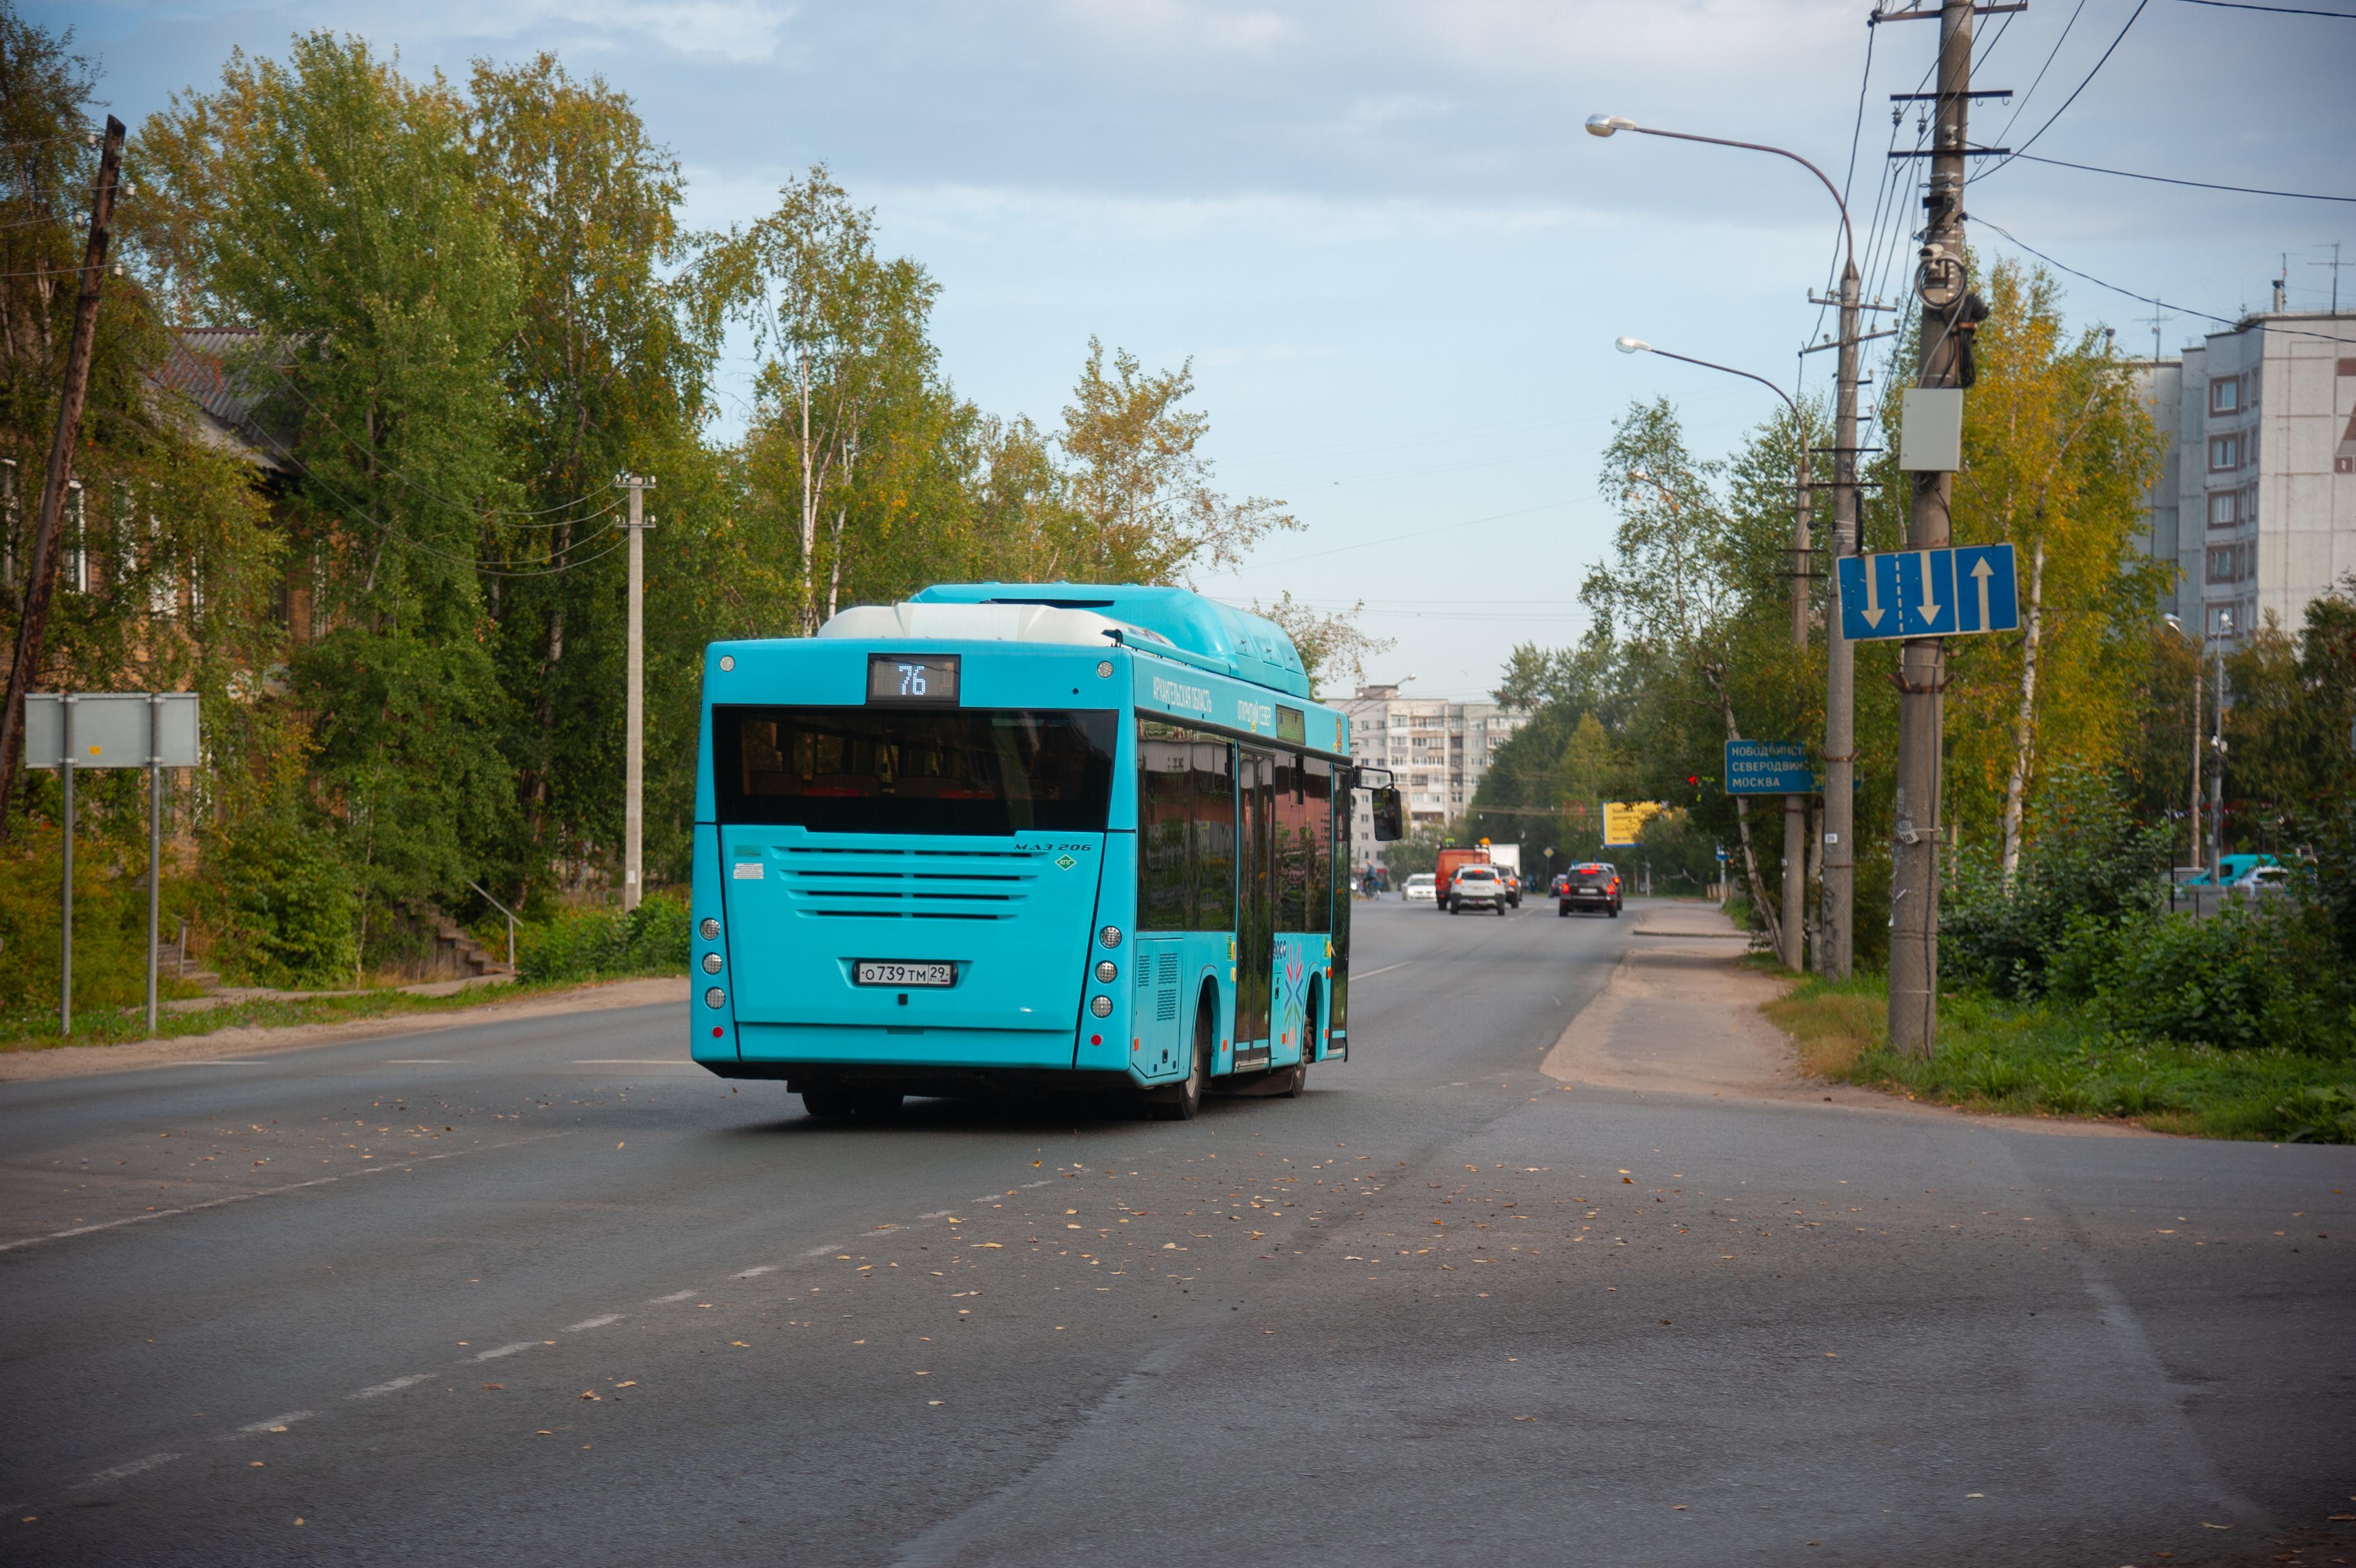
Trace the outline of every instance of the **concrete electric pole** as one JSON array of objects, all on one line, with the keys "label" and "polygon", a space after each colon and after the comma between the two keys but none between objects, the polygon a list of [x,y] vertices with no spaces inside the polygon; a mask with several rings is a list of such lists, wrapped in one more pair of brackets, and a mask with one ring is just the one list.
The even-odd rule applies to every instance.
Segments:
[{"label": "concrete electric pole", "polygon": [[643,512],[643,494],[657,482],[649,478],[625,474],[617,477],[617,483],[628,489],[627,592],[626,703],[626,781],[622,907],[626,911],[637,908],[643,895],[642,837],[643,822],[644,639],[643,634],[644,533],[648,524]]},{"label": "concrete electric pole", "polygon": [[[1935,1048],[1938,986],[1939,851],[1944,830],[1942,805],[1945,663],[1941,638],[1910,638],[1901,644],[1899,754],[1895,805],[1888,1035],[1893,1048],[1927,1056]],[[1942,0],[1935,130],[1918,291],[1922,303],[1917,385],[1925,388],[1960,388],[1965,381],[1965,328],[1973,303],[1965,272],[1964,209],[1974,6],[1969,0]],[[1945,548],[1950,544],[1952,472],[1913,471],[1908,544],[1912,551]]]}]

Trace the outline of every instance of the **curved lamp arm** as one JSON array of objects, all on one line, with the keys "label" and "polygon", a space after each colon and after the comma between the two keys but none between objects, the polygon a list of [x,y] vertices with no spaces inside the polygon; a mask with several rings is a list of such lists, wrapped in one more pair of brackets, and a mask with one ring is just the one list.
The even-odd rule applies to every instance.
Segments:
[{"label": "curved lamp arm", "polygon": [[1772,145],[1643,126],[1622,116],[1598,114],[1590,116],[1584,124],[1590,134],[1605,138],[1622,129],[1640,134],[1763,152],[1783,157],[1800,165],[1819,179],[1836,203],[1842,220],[1848,261],[1854,263],[1854,236],[1847,208],[1838,189],[1813,162],[1795,153]]}]

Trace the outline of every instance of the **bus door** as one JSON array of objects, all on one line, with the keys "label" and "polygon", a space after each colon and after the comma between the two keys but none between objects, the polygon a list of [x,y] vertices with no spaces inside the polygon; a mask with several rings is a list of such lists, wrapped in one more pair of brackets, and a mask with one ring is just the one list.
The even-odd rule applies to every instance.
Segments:
[{"label": "bus door", "polygon": [[1236,934],[1235,1066],[1239,1070],[1265,1065],[1269,1059],[1269,1017],[1275,929],[1275,886],[1273,871],[1276,758],[1273,754],[1239,746],[1237,757],[1238,846],[1239,855]]}]

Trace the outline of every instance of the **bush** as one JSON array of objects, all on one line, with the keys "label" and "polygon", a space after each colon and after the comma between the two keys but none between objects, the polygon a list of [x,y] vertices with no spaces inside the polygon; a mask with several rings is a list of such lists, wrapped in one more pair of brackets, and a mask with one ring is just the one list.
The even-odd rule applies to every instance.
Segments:
[{"label": "bush", "polygon": [[521,923],[517,931],[517,961],[519,978],[534,981],[584,980],[615,975],[656,972],[684,972],[689,966],[690,915],[684,904],[668,895],[652,894],[628,914],[615,908],[576,908],[561,911],[551,919]]},{"label": "bush", "polygon": [[2169,843],[2166,827],[2136,825],[2115,782],[2102,774],[2073,768],[2059,770],[2040,792],[2031,820],[2038,832],[2024,848],[2012,884],[2007,887],[1998,857],[1987,849],[1967,849],[1959,856],[1955,887],[1942,902],[1942,962],[1956,978],[2006,997],[2036,997],[2050,989],[2048,966],[2067,942],[2083,940],[2081,926],[2112,929],[2148,920],[2164,900]]},{"label": "bush", "polygon": [[325,833],[276,813],[257,813],[220,843],[211,860],[220,934],[220,955],[226,973],[252,983],[303,990],[350,983],[358,972],[359,902],[356,881]]},{"label": "bush", "polygon": [[2337,961],[2319,911],[2302,903],[2278,898],[2254,908],[2232,904],[2212,918],[2153,915],[2116,927],[2083,918],[2073,922],[2047,971],[2055,996],[2088,998],[2094,1019],[2126,1038],[2208,1045],[2236,1051],[2273,1047],[2326,1056],[2344,1054],[2356,1045],[2356,993]]}]

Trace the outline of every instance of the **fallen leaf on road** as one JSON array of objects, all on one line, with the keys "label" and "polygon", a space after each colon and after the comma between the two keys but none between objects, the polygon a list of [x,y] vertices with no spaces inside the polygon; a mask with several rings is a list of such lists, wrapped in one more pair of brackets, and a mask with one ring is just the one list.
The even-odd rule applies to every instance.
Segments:
[{"label": "fallen leaf on road", "polygon": [[621,1382],[616,1385],[617,1388],[625,1388],[637,1386],[636,1380],[628,1380]]},{"label": "fallen leaf on road", "polygon": [[486,1391],[503,1391],[505,1387],[504,1383],[487,1382],[482,1386]]},{"label": "fallen leaf on road", "polygon": [[580,1401],[599,1402],[601,1397],[593,1391],[584,1391],[579,1396]]},{"label": "fallen leaf on road", "polygon": [[2213,1523],[2207,1521],[2201,1521],[2203,1528],[2220,1530],[2229,1530],[2233,1526]]}]

